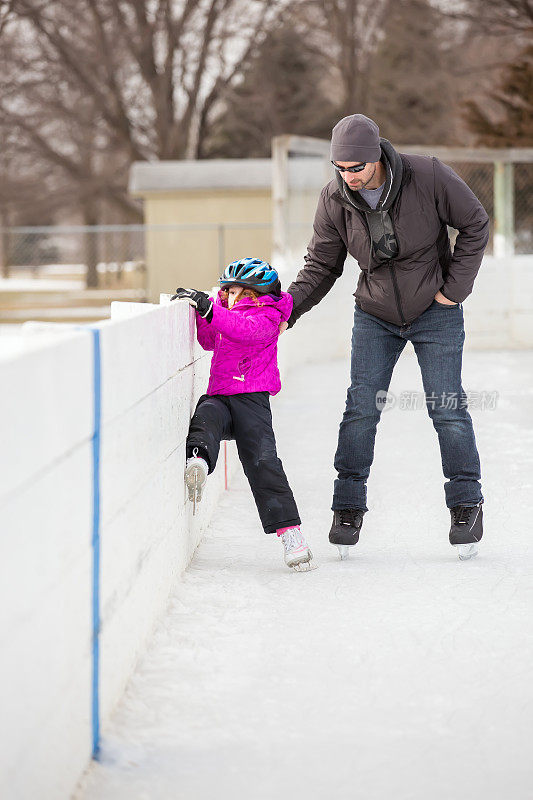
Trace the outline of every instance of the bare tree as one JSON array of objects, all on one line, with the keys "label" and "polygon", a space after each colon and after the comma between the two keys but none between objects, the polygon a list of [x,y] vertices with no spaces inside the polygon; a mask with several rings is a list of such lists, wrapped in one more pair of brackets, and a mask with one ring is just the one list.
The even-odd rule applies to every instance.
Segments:
[{"label": "bare tree", "polygon": [[464,0],[452,2],[441,0],[439,4],[443,13],[456,20],[469,23],[478,34],[482,32],[485,36],[515,35],[519,34],[530,35],[533,30],[533,0]]},{"label": "bare tree", "polygon": [[493,89],[489,95],[496,110],[487,108],[487,104],[472,100],[465,103],[465,117],[470,128],[476,135],[478,144],[493,147],[529,147],[533,141],[533,46],[529,46],[519,56],[515,63],[508,65],[498,86]]},{"label": "bare tree", "polygon": [[127,153],[130,160],[155,158],[164,159],[196,156],[202,131],[202,122],[224,90],[234,79],[278,9],[279,3],[260,0],[116,0],[49,0],[43,3],[32,0],[14,0],[14,13],[31,27],[42,59],[60,64],[81,93],[91,99],[95,110],[108,132]]},{"label": "bare tree", "polygon": [[265,157],[270,156],[273,136],[289,133],[326,138],[338,117],[337,110],[328,95],[324,80],[325,60],[322,55],[306,45],[306,39],[294,25],[290,18],[284,17],[258,47],[238,86],[226,95],[224,105],[210,129],[202,157]]},{"label": "bare tree", "polygon": [[12,15],[13,10],[14,0],[0,0],[0,36],[1,36]]},{"label": "bare tree", "polygon": [[373,59],[373,67],[368,78],[368,109],[370,116],[380,124],[384,135],[397,144],[451,144],[454,139],[455,119],[450,115],[456,81],[451,73],[452,64],[457,63],[455,49],[449,48],[449,39],[443,25],[446,21],[441,12],[428,0],[397,0],[390,8],[382,27],[382,36]]},{"label": "bare tree", "polygon": [[[86,224],[97,224],[103,198],[121,209],[127,219],[138,219],[140,208],[126,194],[127,176],[131,161],[196,157],[206,133],[212,111],[241,71],[286,0],[96,0],[14,0],[2,4],[1,22],[9,33],[10,66],[0,76],[0,126],[18,135],[20,155],[32,152],[56,177],[57,196],[78,207]],[[97,283],[94,253],[90,258],[89,285]]]},{"label": "bare tree", "polygon": [[[93,99],[83,94],[65,66],[37,36],[29,24],[16,16],[14,1],[10,20],[2,30],[0,124],[3,138],[10,146],[10,157],[2,169],[5,189],[2,208],[4,220],[50,222],[54,211],[62,209],[78,210],[87,226],[98,223],[98,208],[103,196],[111,198],[130,217],[139,218],[139,210],[124,193],[126,158],[99,121]],[[97,286],[97,270],[96,237],[93,233],[86,243],[87,286]],[[83,53],[83,44],[80,48],[80,58]]]},{"label": "bare tree", "polygon": [[333,81],[338,87],[338,108],[341,116],[366,110],[368,98],[368,78],[376,48],[383,35],[382,29],[390,0],[308,0],[300,6],[300,13],[305,21],[308,29],[308,37],[314,40],[318,49],[325,55],[329,62]]}]

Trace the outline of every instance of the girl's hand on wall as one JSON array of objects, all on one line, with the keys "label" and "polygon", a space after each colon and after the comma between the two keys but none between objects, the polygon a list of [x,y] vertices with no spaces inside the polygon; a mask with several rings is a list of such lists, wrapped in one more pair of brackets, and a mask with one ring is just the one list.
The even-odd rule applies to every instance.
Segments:
[{"label": "girl's hand on wall", "polygon": [[213,304],[211,300],[207,294],[198,290],[192,289],[185,289],[180,287],[176,289],[176,292],[170,300],[181,299],[186,300],[192,306],[196,308],[201,317],[206,318],[210,321],[210,315],[212,310]]}]

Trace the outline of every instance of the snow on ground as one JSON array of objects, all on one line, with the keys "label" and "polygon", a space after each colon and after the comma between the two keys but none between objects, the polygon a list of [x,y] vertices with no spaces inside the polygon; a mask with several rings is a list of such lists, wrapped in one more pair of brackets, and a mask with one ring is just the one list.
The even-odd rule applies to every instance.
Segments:
[{"label": "snow on ground", "polygon": [[4,293],[15,292],[13,293],[28,292],[61,292],[65,291],[78,290],[84,287],[84,282],[80,279],[72,280],[62,280],[47,278],[36,278],[28,276],[29,277],[22,277],[0,278],[0,292]]},{"label": "snow on ground", "polygon": [[[368,800],[529,799],[533,794],[531,750],[532,720],[532,561],[530,521],[533,480],[533,352],[466,353],[464,385],[468,391],[499,391],[497,409],[472,411],[483,465],[486,528],[479,558],[461,563],[448,543],[449,516],[444,504],[437,438],[425,411],[390,410],[384,414],[378,430],[375,464],[369,484],[369,505],[360,542],[349,561],[341,563],[327,539],[331,516],[332,461],[349,368],[342,361],[294,369],[273,406],[279,449],[301,509],[305,530],[321,568],[311,573],[292,574],[283,566],[280,542],[261,533],[249,490],[240,473],[220,505],[218,514],[171,600],[169,608],[104,735],[102,761],[92,766],[76,796],[85,800],[235,800],[361,798]],[[395,371],[391,392],[422,391],[415,357],[406,349]]]},{"label": "snow on ground", "polygon": [[83,323],[83,320],[92,320],[106,318],[110,317],[110,304],[108,301],[105,305],[97,306],[76,306],[74,305],[11,309],[2,313],[3,318],[23,322],[36,320],[43,321],[56,321],[76,319]]},{"label": "snow on ground", "polygon": [[20,352],[23,350],[22,325],[6,325],[0,324],[0,358],[6,355],[11,356]]}]

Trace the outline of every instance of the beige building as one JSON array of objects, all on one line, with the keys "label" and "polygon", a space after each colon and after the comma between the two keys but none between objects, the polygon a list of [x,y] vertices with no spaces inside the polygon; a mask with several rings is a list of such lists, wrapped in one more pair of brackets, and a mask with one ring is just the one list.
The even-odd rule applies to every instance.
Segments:
[{"label": "beige building", "polygon": [[216,282],[224,266],[235,259],[248,256],[271,260],[272,242],[271,159],[233,159],[229,160],[138,162],[131,167],[129,191],[132,195],[144,200],[148,278],[148,300],[158,301],[160,292],[171,292],[178,286],[192,286],[196,288],[209,288]]}]

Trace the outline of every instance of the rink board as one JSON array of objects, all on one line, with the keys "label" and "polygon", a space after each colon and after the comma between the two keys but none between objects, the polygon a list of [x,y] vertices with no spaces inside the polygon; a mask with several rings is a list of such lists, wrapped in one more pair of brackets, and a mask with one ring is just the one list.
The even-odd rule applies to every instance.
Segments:
[{"label": "rink board", "polygon": [[[98,693],[100,727],[105,724],[122,693],[157,619],[165,609],[170,590],[192,556],[224,486],[223,458],[211,479],[203,501],[194,518],[184,491],[185,440],[194,404],[206,388],[210,358],[195,342],[194,314],[187,304],[160,305],[113,303],[111,320],[90,327],[29,325],[23,348],[0,363],[4,391],[0,398],[0,413],[4,421],[3,444],[0,454],[0,639],[3,655],[0,671],[2,717],[0,796],[13,798],[69,796],[90,759],[93,733],[93,605],[96,574],[100,614]],[[98,331],[100,350],[101,421],[100,438],[100,569],[95,572],[93,560],[95,363],[93,329]]]}]

